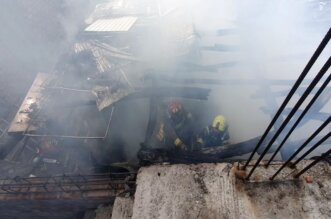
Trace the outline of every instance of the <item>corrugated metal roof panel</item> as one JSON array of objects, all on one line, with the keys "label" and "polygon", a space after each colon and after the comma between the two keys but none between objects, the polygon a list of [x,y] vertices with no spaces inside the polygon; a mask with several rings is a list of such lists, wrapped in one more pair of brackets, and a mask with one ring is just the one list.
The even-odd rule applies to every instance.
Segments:
[{"label": "corrugated metal roof panel", "polygon": [[98,69],[100,73],[103,73],[110,70],[111,69],[111,65],[108,61],[104,56],[100,48],[97,47],[88,42],[84,42],[80,43],[75,43],[74,45],[74,49],[75,53],[79,53],[87,50],[92,52],[95,61]]},{"label": "corrugated metal roof panel", "polygon": [[113,32],[126,31],[130,30],[132,26],[133,26],[137,19],[137,17],[127,16],[129,17],[123,17],[108,19],[100,19],[96,21],[86,28],[85,31],[92,32]]}]

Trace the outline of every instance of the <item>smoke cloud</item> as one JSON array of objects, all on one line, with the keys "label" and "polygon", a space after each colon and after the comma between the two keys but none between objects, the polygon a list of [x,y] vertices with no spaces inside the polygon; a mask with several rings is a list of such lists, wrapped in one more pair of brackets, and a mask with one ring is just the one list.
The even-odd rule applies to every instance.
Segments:
[{"label": "smoke cloud", "polygon": [[[230,129],[231,142],[235,143],[247,140],[261,135],[292,85],[299,75],[330,26],[331,16],[331,6],[329,1],[293,1],[277,0],[269,1],[255,0],[251,1],[207,0],[181,1],[169,0],[147,1],[123,1],[111,1],[116,8],[124,8],[123,11],[136,15],[143,15],[135,28],[140,30],[120,41],[128,40],[128,45],[122,44],[111,45],[126,52],[130,51],[139,61],[125,68],[129,80],[137,89],[150,86],[142,75],[149,74],[160,79],[158,83],[167,86],[186,86],[212,89],[208,101],[183,99],[184,106],[195,115],[200,129],[210,124],[216,115],[223,114],[227,119]],[[67,55],[71,53],[74,43],[85,39],[84,28],[94,20],[107,14],[99,4],[109,1],[81,1],[77,0],[49,1],[28,1],[12,0],[2,2],[0,17],[3,24],[0,36],[0,46],[2,50],[0,61],[0,68],[1,91],[17,98],[12,98],[12,104],[20,105],[18,99],[22,99],[38,72],[55,73],[64,60],[70,62]],[[102,151],[112,151],[113,144],[123,149],[129,159],[134,159],[140,143],[144,140],[149,110],[149,105],[145,99],[123,101],[116,105],[115,118],[112,123],[109,142],[103,142]],[[297,140],[305,137],[321,123],[317,120],[305,124],[296,131],[290,140]],[[311,80],[331,54],[331,48],[329,44],[318,61],[311,70],[307,78]],[[66,84],[73,85],[87,75],[69,75]],[[321,107],[320,112],[331,114],[331,106],[330,102]],[[96,156],[108,161],[107,154],[99,151]],[[295,95],[288,107],[292,107],[300,95]],[[87,61],[83,61],[87,69],[95,68]],[[320,99],[327,97],[329,90]]]}]

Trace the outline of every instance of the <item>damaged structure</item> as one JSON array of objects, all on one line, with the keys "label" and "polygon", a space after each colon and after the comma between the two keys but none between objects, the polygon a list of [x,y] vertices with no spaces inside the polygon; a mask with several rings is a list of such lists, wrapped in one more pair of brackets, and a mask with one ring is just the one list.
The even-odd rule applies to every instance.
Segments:
[{"label": "damaged structure", "polygon": [[[328,25],[326,35],[297,80],[289,79],[267,79],[259,73],[247,74],[248,68],[259,69],[256,64],[247,64],[253,57],[243,49],[242,41],[249,41],[244,28],[227,24],[211,30],[199,30],[192,15],[180,4],[175,7],[165,1],[153,1],[110,0],[106,1],[85,1],[86,8],[78,21],[67,28],[78,29],[63,46],[51,68],[33,73],[29,81],[18,95],[7,96],[5,80],[1,81],[0,107],[0,218],[82,218],[86,219],[123,218],[281,218],[288,216],[295,218],[330,218],[331,214],[330,129],[330,56],[329,47],[331,36],[331,30]],[[189,136],[193,144],[183,150],[156,139],[169,116],[167,109],[168,103],[175,100],[182,103],[194,117],[194,135],[211,123],[212,116],[228,111],[226,118],[229,122],[230,141],[225,144],[208,147],[195,146],[195,136]],[[220,101],[218,94],[228,92],[233,99],[247,95],[256,106],[246,111],[255,113],[245,122],[254,122],[254,114],[263,115],[263,125],[273,119],[264,133],[253,128],[247,129],[235,122],[240,117],[231,100],[223,100],[229,103],[229,107],[217,107]],[[35,0],[33,6],[16,0],[7,7],[17,6],[27,13],[25,19],[32,22],[48,10],[52,11],[54,4]],[[317,60],[322,59],[325,51],[328,59],[313,79],[304,78]],[[47,22],[59,24],[69,16],[65,12],[75,1],[66,4],[61,1],[57,7],[64,11],[60,18],[55,16]],[[297,129],[305,130],[305,135],[298,138],[290,135]],[[55,48],[63,40],[59,27],[59,37],[54,34]],[[325,1],[321,14],[331,10],[330,1]],[[290,100],[296,94],[300,99],[292,106]],[[240,92],[224,89],[218,87],[237,87]],[[43,13],[30,13],[40,6]],[[319,124],[317,130],[309,128],[312,123]],[[302,105],[308,96],[312,100],[306,105]],[[329,15],[325,20],[326,26],[331,19]],[[265,155],[269,161],[264,163]]]}]

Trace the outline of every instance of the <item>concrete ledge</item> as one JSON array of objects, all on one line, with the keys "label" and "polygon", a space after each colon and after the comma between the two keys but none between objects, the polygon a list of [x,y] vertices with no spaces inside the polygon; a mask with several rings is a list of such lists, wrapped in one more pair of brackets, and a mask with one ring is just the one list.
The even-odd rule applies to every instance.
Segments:
[{"label": "concrete ledge", "polygon": [[[259,181],[247,182],[240,179],[236,178],[234,173],[236,168],[231,164],[222,163],[222,164],[178,165],[160,165],[141,168],[137,178],[137,186],[133,210],[133,219],[148,218],[176,219],[193,218],[199,218],[203,219],[216,218],[331,218],[331,174],[329,164],[322,163],[314,167],[317,171],[310,173],[314,179],[312,183],[308,183],[302,178],[298,180],[279,180],[271,183],[267,178],[263,181],[263,175],[269,176],[269,172],[273,172],[280,166],[273,165],[267,169],[263,167],[258,168]],[[326,171],[319,172],[319,167]],[[264,175],[263,171],[268,173]]]},{"label": "concrete ledge", "polygon": [[113,208],[112,215],[112,219],[131,219],[132,217],[133,203],[134,201],[132,197],[116,197],[115,202]]}]

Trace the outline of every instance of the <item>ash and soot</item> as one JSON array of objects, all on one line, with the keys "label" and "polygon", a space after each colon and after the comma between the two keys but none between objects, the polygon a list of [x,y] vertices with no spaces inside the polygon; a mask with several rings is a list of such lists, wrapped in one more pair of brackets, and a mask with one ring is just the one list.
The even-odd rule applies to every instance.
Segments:
[{"label": "ash and soot", "polygon": [[[0,40],[0,218],[246,218],[319,217],[330,216],[330,194],[326,191],[330,186],[331,141],[330,137],[331,105],[330,69],[331,61],[331,0],[273,0],[269,1],[207,0],[1,0],[0,18],[2,22]],[[289,210],[281,203],[290,201]],[[227,193],[219,188],[232,189]],[[188,184],[197,191],[190,191]],[[269,188],[271,193],[263,195]],[[245,216],[247,208],[252,210]]]}]

